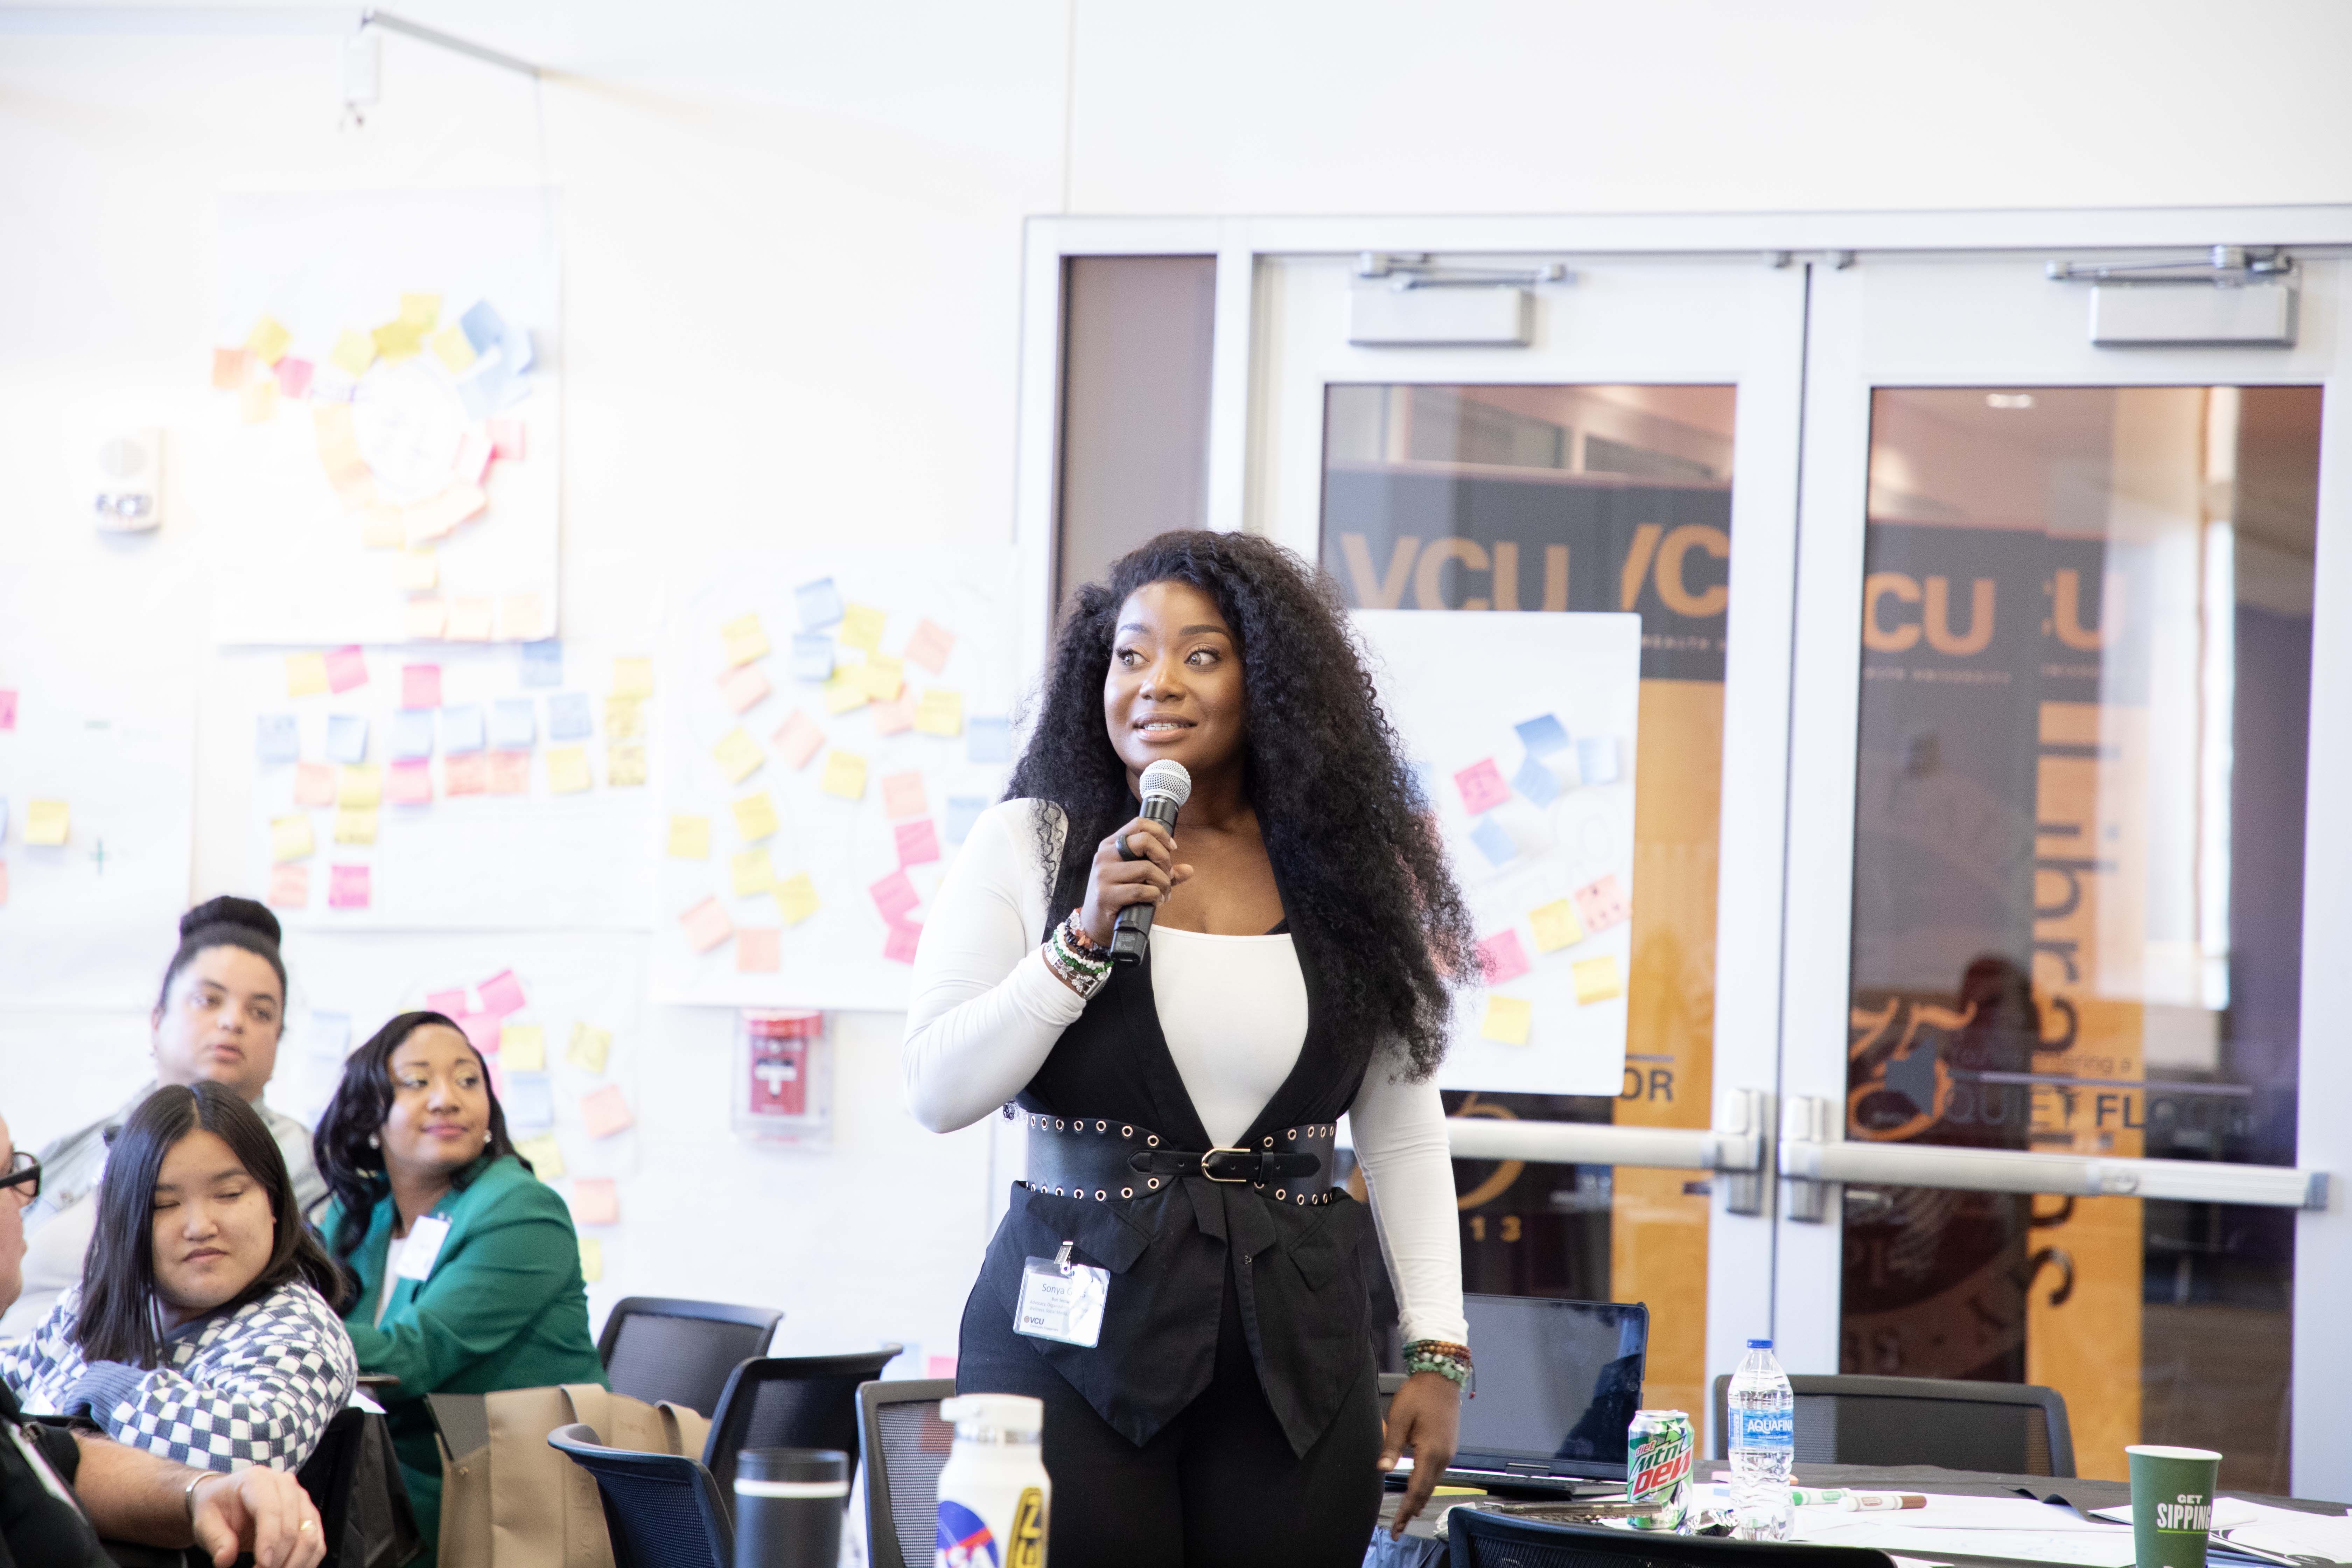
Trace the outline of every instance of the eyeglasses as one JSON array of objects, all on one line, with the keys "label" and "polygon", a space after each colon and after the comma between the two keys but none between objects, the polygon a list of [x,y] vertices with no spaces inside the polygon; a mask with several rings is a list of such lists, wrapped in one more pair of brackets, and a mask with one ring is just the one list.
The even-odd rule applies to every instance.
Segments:
[{"label": "eyeglasses", "polygon": [[39,1161],[29,1152],[18,1151],[14,1153],[5,1174],[0,1174],[0,1189],[25,1188],[18,1200],[20,1204],[28,1205],[39,1197],[42,1170]]}]

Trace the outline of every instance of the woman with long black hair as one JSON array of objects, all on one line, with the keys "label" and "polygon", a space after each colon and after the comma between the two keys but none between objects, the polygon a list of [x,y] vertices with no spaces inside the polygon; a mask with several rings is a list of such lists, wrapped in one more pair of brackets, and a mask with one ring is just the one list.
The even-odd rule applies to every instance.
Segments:
[{"label": "woman with long black hair", "polygon": [[[1251,536],[1185,531],[1157,537],[1080,591],[1061,628],[1034,728],[1003,802],[980,818],[935,901],[918,958],[903,1068],[911,1108],[934,1131],[962,1127],[1016,1100],[1026,1116],[1031,1160],[962,1318],[959,1390],[1028,1394],[1045,1402],[1045,1461],[1055,1482],[1051,1549],[1070,1568],[1356,1564],[1369,1545],[1384,1471],[1409,1447],[1415,1470],[1398,1523],[1419,1510],[1453,1453],[1468,1373],[1452,1174],[1433,1070],[1445,1047],[1453,983],[1476,973],[1471,924],[1335,596],[1294,554]],[[1381,1428],[1369,1307],[1374,1221],[1333,1182],[1333,1123],[1348,1113],[1402,1313],[1410,1375]],[[1183,764],[1192,784],[1171,832],[1138,812],[1140,774],[1162,758]],[[1144,962],[1116,969],[1107,957],[1118,911],[1141,903],[1156,910]],[[1091,1295],[1100,1313],[1049,1310]]]}]

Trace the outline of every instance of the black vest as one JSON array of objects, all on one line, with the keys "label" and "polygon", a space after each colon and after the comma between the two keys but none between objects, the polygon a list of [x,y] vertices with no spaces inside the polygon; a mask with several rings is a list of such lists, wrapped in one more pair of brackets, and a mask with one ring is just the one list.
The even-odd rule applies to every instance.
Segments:
[{"label": "black vest", "polygon": [[[966,1321],[968,1335],[985,1331],[991,1354],[1034,1353],[1055,1369],[1116,1429],[1139,1445],[1149,1440],[1210,1384],[1228,1276],[1263,1391],[1296,1452],[1303,1456],[1323,1432],[1371,1359],[1367,1266],[1372,1226],[1368,1209],[1341,1192],[1331,1204],[1299,1207],[1241,1185],[1191,1178],[1130,1201],[1055,1196],[1013,1184],[1010,1209],[991,1244]],[[1024,1110],[1064,1118],[1106,1118],[1154,1131],[1170,1149],[1202,1152],[1212,1147],[1160,1028],[1149,959],[1114,973],[1065,1033],[1017,1101]],[[1297,1064],[1239,1143],[1253,1148],[1286,1127],[1337,1121],[1353,1101],[1365,1072],[1332,1039],[1315,970],[1300,948],[1310,1022]],[[1054,1258],[1063,1241],[1074,1242],[1073,1261],[1103,1267],[1112,1274],[1098,1345],[1091,1348],[1017,1335],[1012,1328],[1025,1258]]]}]

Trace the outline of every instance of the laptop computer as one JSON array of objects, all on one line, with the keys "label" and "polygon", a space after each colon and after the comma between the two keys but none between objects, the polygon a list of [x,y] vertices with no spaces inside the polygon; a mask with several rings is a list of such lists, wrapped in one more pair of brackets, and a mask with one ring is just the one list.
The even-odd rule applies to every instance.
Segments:
[{"label": "laptop computer", "polygon": [[1646,1305],[1472,1294],[1464,1299],[1475,1365],[1475,1398],[1464,1401],[1457,1452],[1444,1479],[1452,1484],[1559,1493],[1622,1488],[1626,1477],[1628,1431],[1641,1398],[1649,1321]]}]

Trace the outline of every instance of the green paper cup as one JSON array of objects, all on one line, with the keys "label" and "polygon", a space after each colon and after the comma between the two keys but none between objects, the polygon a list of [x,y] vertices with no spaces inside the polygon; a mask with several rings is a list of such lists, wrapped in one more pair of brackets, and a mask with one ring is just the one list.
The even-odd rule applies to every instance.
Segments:
[{"label": "green paper cup", "polygon": [[2220,1454],[2211,1450],[2164,1446],[2140,1445],[2127,1447],[2135,1535],[2136,1568],[2204,1568]]}]

